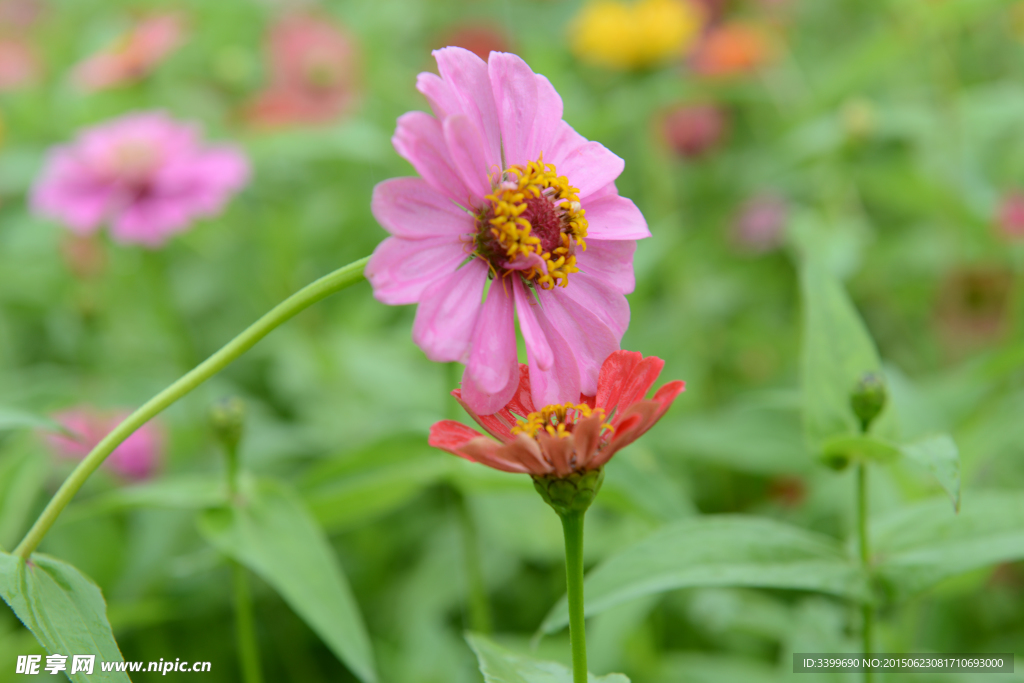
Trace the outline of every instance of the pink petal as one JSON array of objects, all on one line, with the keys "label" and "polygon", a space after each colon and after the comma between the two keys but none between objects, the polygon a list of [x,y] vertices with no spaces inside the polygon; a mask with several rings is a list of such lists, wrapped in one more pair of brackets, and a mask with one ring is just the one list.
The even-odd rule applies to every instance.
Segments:
[{"label": "pink petal", "polygon": [[500,126],[505,166],[524,165],[529,161],[536,160],[540,150],[529,149],[528,144],[536,137],[534,130],[539,118],[544,120],[543,128],[551,127],[548,121],[553,114],[557,114],[557,119],[561,120],[561,112],[544,111],[539,108],[538,83],[536,76],[522,59],[513,54],[497,52],[492,54],[488,62],[488,69]]},{"label": "pink petal", "polygon": [[456,47],[447,47],[432,52],[436,60],[441,77],[451,89],[462,113],[467,116],[479,132],[484,142],[485,157],[487,169],[493,166],[502,167],[500,132],[498,118],[486,63],[470,51]]},{"label": "pink petal", "polygon": [[508,462],[518,462],[531,474],[541,476],[551,473],[553,469],[550,463],[544,456],[537,442],[524,434],[517,434],[511,442],[498,449],[498,456]]},{"label": "pink petal", "polygon": [[496,166],[492,169],[488,169],[485,150],[477,129],[465,115],[452,115],[445,119],[443,126],[444,136],[456,170],[465,185],[470,191],[475,205],[482,203],[485,196],[491,193],[490,173],[498,174],[502,170]]},{"label": "pink petal", "polygon": [[419,92],[424,95],[437,118],[441,120],[448,116],[460,113],[461,107],[452,90],[438,75],[430,72],[423,72],[418,75],[416,87]]},{"label": "pink petal", "polygon": [[445,141],[441,123],[426,113],[413,111],[399,117],[396,132],[392,139],[392,143],[399,154],[413,165],[417,172],[434,188],[449,198],[461,204],[467,204],[471,193],[456,172]]},{"label": "pink petal", "polygon": [[616,179],[623,172],[625,162],[598,142],[588,142],[567,153],[556,165],[557,174],[567,177],[571,185],[579,190],[578,194],[588,212],[587,217],[590,221],[589,208],[585,201],[587,197]]},{"label": "pink petal", "polygon": [[[559,294],[575,302],[582,308],[592,313],[613,331],[619,341],[630,323],[630,311],[628,302],[623,294],[609,284],[590,274],[580,272],[572,275],[569,287],[557,288]],[[593,392],[584,392],[591,396]]]},{"label": "pink petal", "polygon": [[535,404],[539,406],[545,406],[554,404],[577,403],[581,402],[581,380],[579,366],[573,349],[546,317],[544,310],[536,311],[536,318],[547,345],[552,351],[553,361],[549,370],[541,370],[531,359],[530,370],[531,393]]},{"label": "pink petal", "polygon": [[[545,315],[555,329],[557,329],[576,357],[580,373],[580,390],[583,394],[592,395],[596,394],[599,373],[603,362],[613,352],[618,350],[622,332],[612,329],[598,315],[599,309],[592,309],[582,305],[567,296],[569,289],[580,289],[577,282],[573,282],[566,288],[556,288],[551,291],[541,291],[540,296]],[[624,302],[624,296],[615,292]]]},{"label": "pink petal", "polygon": [[371,205],[373,215],[381,225],[393,235],[410,239],[420,239],[429,237],[446,236],[450,241],[475,230],[475,219],[449,199],[420,178],[407,177],[390,179],[377,184],[374,189]]},{"label": "pink petal", "polygon": [[481,307],[483,289],[486,281],[488,269],[480,260],[475,259],[451,274],[437,281],[422,292],[413,327],[413,340],[425,353],[430,360],[437,362],[468,362],[471,338]]},{"label": "pink petal", "polygon": [[563,104],[560,96],[547,78],[542,75],[535,75],[537,82],[538,110],[539,114],[532,124],[532,133],[526,145],[526,153],[528,160],[535,160],[543,153],[547,154],[550,146],[558,135],[561,129],[563,110]]},{"label": "pink petal", "polygon": [[577,263],[583,273],[602,281],[623,294],[630,294],[635,288],[635,279],[633,265],[633,259],[636,248],[636,242],[632,240],[611,241],[592,239],[586,239],[587,249],[583,252],[577,251]]},{"label": "pink petal", "polygon": [[462,396],[473,410],[480,414],[493,414],[503,408],[515,392],[519,382],[519,377],[512,294],[505,289],[506,283],[499,279],[492,282],[486,301],[476,322],[469,359],[462,383]]},{"label": "pink petal", "polygon": [[[595,200],[591,198],[582,202],[588,224],[587,235],[595,239],[612,240],[637,240],[651,236],[645,218],[632,201],[617,195],[607,195]],[[571,176],[569,182],[574,182]]]},{"label": "pink petal", "polygon": [[378,245],[365,269],[365,275],[373,287],[374,297],[385,304],[398,305],[414,303],[420,300],[424,290],[439,280],[455,272],[467,256],[464,244],[449,237],[440,237],[412,240],[391,236]]},{"label": "pink petal", "polygon": [[517,423],[515,417],[510,415],[506,409],[500,409],[491,414],[480,414],[469,405],[462,397],[462,389],[455,389],[451,393],[467,413],[486,431],[491,435],[503,442],[508,442],[512,440],[511,428]]},{"label": "pink petal", "polygon": [[561,120],[554,127],[547,140],[542,141],[546,162],[554,164],[561,175],[561,167],[567,158],[572,152],[589,141],[577,132],[565,121]]},{"label": "pink petal", "polygon": [[531,367],[535,367],[543,372],[549,370],[553,361],[553,353],[538,321],[539,304],[521,282],[518,277],[511,278],[513,284],[516,309],[521,331],[523,335]]}]

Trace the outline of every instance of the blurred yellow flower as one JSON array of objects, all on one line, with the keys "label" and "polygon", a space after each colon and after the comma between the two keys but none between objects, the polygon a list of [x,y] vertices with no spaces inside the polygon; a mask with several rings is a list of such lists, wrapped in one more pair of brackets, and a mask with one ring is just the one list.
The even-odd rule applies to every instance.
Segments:
[{"label": "blurred yellow flower", "polygon": [[623,69],[639,68],[656,64],[675,56],[681,56],[693,43],[703,24],[703,15],[699,8],[687,0],[638,0],[629,4],[618,0],[592,0],[584,6],[570,27],[570,38],[573,51],[581,60],[595,64]]}]

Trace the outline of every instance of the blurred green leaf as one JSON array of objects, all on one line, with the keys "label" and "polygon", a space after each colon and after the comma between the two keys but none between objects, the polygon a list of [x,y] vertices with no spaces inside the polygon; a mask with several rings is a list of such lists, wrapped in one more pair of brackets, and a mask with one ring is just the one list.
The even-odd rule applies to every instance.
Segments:
[{"label": "blurred green leaf", "polygon": [[371,644],[356,603],[344,574],[329,543],[309,511],[294,492],[274,480],[260,480],[245,496],[245,501],[236,506],[208,510],[199,516],[199,531],[216,548],[246,566],[275,588],[295,611],[324,641],[333,652],[363,681],[371,683],[377,680]]},{"label": "blurred green leaf", "polygon": [[361,524],[383,515],[405,504],[426,488],[449,474],[455,464],[455,459],[428,446],[425,434],[416,433],[387,438],[354,453],[347,453],[327,460],[310,469],[302,479],[304,486],[303,495],[318,521],[330,532],[335,533]]},{"label": "blurred green leaf", "polygon": [[[858,567],[850,561],[838,543],[828,537],[767,519],[734,515],[722,515],[683,520],[663,527],[639,543],[609,558],[588,574],[585,586],[587,614],[593,615],[620,603],[648,594],[695,586],[753,586],[816,591],[857,598],[865,596],[866,585]],[[563,628],[569,621],[564,597],[549,613],[540,627],[542,632],[551,633]]]},{"label": "blurred green leaf", "polygon": [[661,670],[660,679],[667,681],[684,681],[690,683],[775,683],[783,679],[775,667],[756,660],[718,655],[688,653],[667,657]]},{"label": "blurred green leaf", "polygon": [[[881,366],[875,346],[864,324],[839,281],[811,255],[806,255],[801,268],[801,288],[803,300],[804,322],[801,364],[805,431],[809,442],[817,449],[821,449],[827,440],[839,435],[860,433],[860,425],[850,405],[850,395],[866,373],[881,374]],[[884,423],[886,416],[893,414],[890,401],[871,427],[872,434],[889,436],[891,431]]]},{"label": "blurred green leaf", "polygon": [[153,481],[119,488],[102,494],[79,504],[71,506],[64,518],[73,519],[124,508],[139,507],[194,510],[199,510],[223,504],[227,498],[227,492],[221,476],[212,473],[200,475],[182,475],[167,477]]},{"label": "blurred green leaf", "polygon": [[73,437],[74,435],[61,425],[50,418],[18,410],[0,407],[0,432],[18,429],[38,429],[62,434]]},{"label": "blurred green leaf", "polygon": [[[466,639],[478,658],[480,669],[486,683],[572,683],[573,675],[571,670],[558,663],[531,659],[511,652],[499,646],[487,638],[478,634],[467,634]],[[592,683],[629,683],[629,679],[621,674],[611,674],[599,677],[589,673],[588,680]]]},{"label": "blurred green leaf", "polygon": [[[30,564],[8,553],[0,553],[0,587],[4,600],[49,653],[65,655],[68,677],[76,683],[87,683],[91,681],[130,681],[124,672],[103,672],[99,663],[123,661],[106,616],[106,605],[99,588],[89,579],[72,566],[43,554],[32,554]],[[73,654],[95,654],[97,659],[91,676],[81,672],[70,675]]]},{"label": "blurred green leaf", "polygon": [[953,503],[954,510],[959,511],[960,507],[960,490],[961,484],[959,451],[956,444],[949,435],[943,434],[926,438],[916,442],[901,447],[901,452],[910,460],[928,469],[942,487],[949,495]]},{"label": "blurred green leaf", "polygon": [[870,536],[878,574],[895,598],[902,598],[919,592],[947,578],[975,569],[998,563],[1024,559],[1024,494],[1009,492],[968,492],[960,514],[951,511],[947,500],[933,500],[900,510],[871,522]]},{"label": "blurred green leaf", "polygon": [[14,451],[0,461],[0,548],[13,545],[17,540],[17,536],[22,532],[34,505],[42,490],[49,470],[49,461],[33,449]]},{"label": "blurred green leaf", "polygon": [[883,463],[890,463],[899,458],[901,451],[899,446],[878,438],[866,435],[856,434],[844,434],[827,439],[821,446],[821,456],[826,462],[844,458],[848,461],[855,461],[859,460]]}]

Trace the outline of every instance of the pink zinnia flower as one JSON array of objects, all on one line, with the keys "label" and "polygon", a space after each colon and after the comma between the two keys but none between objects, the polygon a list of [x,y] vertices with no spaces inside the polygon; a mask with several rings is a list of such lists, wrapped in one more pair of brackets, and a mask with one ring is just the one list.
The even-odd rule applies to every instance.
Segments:
[{"label": "pink zinnia flower", "polygon": [[142,19],[132,29],[113,44],[79,64],[73,71],[72,80],[84,90],[93,91],[105,89],[137,81],[146,76],[184,42],[185,24],[181,17],[172,13],[162,13]]},{"label": "pink zinnia flower", "polygon": [[160,246],[172,235],[187,229],[195,218],[213,216],[220,212],[231,196],[245,184],[249,171],[248,162],[239,150],[226,146],[202,146],[198,127],[179,122],[160,112],[130,114],[84,131],[72,144],[54,149],[33,189],[31,202],[36,212],[63,222],[70,229],[81,234],[92,233],[105,223],[110,223],[112,236],[119,242],[133,242],[152,247]]},{"label": "pink zinnia flower", "polygon": [[441,74],[420,73],[416,87],[426,96],[436,116],[412,111],[399,118],[393,146],[423,177],[391,179],[376,185],[372,203],[374,216],[392,235],[377,247],[365,271],[377,298],[388,305],[419,303],[412,337],[432,361],[466,363],[461,396],[475,412],[489,415],[505,405],[520,385],[515,326],[516,317],[525,340],[532,391],[541,405],[576,401],[580,394],[595,395],[600,365],[618,346],[630,319],[625,295],[635,288],[632,262],[636,240],[650,235],[642,214],[630,200],[619,196],[614,183],[625,163],[599,143],[587,141],[562,120],[562,100],[546,78],[533,73],[523,60],[512,54],[493,52],[487,63],[465,49],[449,47],[434,52]]},{"label": "pink zinnia flower", "polygon": [[328,123],[335,120],[353,104],[357,90],[357,52],[354,39],[338,24],[325,18],[311,15],[297,14],[283,18],[272,27],[269,38],[267,56],[271,79],[268,86],[247,108],[246,117],[252,124],[267,126]]},{"label": "pink zinnia flower", "polygon": [[686,385],[681,381],[672,381],[661,387],[650,400],[644,398],[663,368],[664,361],[656,357],[643,358],[640,353],[621,350],[610,355],[602,365],[595,395],[579,395],[574,402],[546,406],[538,409],[532,399],[530,379],[526,365],[520,366],[517,389],[510,401],[497,414],[482,416],[468,406],[459,390],[451,392],[475,421],[498,442],[456,421],[447,420],[436,423],[430,430],[429,444],[458,456],[502,471],[563,478],[573,474],[600,469],[619,450],[632,443],[647,431],[662,417]]},{"label": "pink zinnia flower", "polygon": [[[103,438],[128,416],[128,412],[114,414],[101,412],[86,407],[68,410],[55,416],[56,421],[75,434],[77,439],[59,435],[48,435],[47,440],[58,456],[79,460],[84,458]],[[130,436],[111,453],[104,462],[104,466],[125,479],[136,481],[144,480],[152,476],[162,460],[165,439],[160,429],[152,422],[146,424]]]},{"label": "pink zinnia flower", "polygon": [[681,104],[668,109],[664,114],[661,127],[662,134],[671,149],[681,157],[693,159],[703,157],[720,145],[725,134],[727,126],[727,118],[722,109],[712,104]]}]

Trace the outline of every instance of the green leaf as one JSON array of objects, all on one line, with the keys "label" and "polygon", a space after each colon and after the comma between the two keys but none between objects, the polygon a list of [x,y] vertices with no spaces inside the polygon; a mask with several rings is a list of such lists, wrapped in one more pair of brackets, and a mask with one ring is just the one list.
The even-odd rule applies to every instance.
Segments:
[{"label": "green leaf", "polygon": [[960,489],[961,485],[959,452],[956,444],[950,436],[944,434],[930,437],[902,447],[901,452],[909,459],[927,468],[950,497],[953,503],[954,510],[959,511],[960,507]]},{"label": "green leaf", "polygon": [[[788,525],[764,519],[734,515],[716,515],[680,521],[663,527],[639,543],[609,558],[588,575],[585,585],[587,615],[594,615],[613,606],[644,595],[695,586],[751,586],[816,591],[857,598],[866,596],[866,584],[858,567],[850,561],[839,544],[830,538]],[[551,633],[564,627],[569,621],[564,597],[550,612],[541,626],[541,632]]]},{"label": "green leaf", "polygon": [[961,513],[954,513],[945,499],[932,500],[893,513],[871,522],[870,535],[876,571],[894,598],[902,598],[921,591],[947,578],[993,564],[1024,559],[1024,494],[1007,492],[969,492]]},{"label": "green leaf", "polygon": [[55,421],[49,418],[14,409],[0,408],[0,432],[18,429],[40,429],[51,432],[61,433],[70,436],[74,436],[70,431]]},{"label": "green leaf", "polygon": [[[807,256],[800,271],[804,313],[804,324],[801,366],[805,433],[811,446],[818,449],[829,439],[840,435],[860,433],[860,424],[850,405],[850,394],[866,373],[881,374],[881,365],[874,343],[858,313],[838,280],[821,264],[811,256]],[[871,432],[881,436],[894,436],[893,413],[891,400],[872,425]]]},{"label": "green leaf", "polygon": [[207,510],[199,516],[199,531],[217,549],[249,568],[277,590],[291,607],[320,637],[343,663],[364,682],[371,683],[377,680],[371,645],[357,605],[341,567],[325,535],[296,493],[273,480],[259,480],[245,496],[245,501],[237,506]]},{"label": "green leaf", "polygon": [[66,521],[77,519],[124,508],[138,507],[195,510],[199,510],[224,504],[227,498],[227,492],[220,476],[206,475],[185,475],[163,478],[155,481],[122,487],[100,495],[81,503],[72,505],[62,518]]},{"label": "green leaf", "polygon": [[[572,683],[573,677],[571,670],[560,664],[553,662],[536,660],[513,653],[499,646],[484,636],[477,634],[467,634],[466,639],[477,656],[481,673],[483,674],[485,683]],[[629,679],[620,673],[598,677],[588,673],[588,683],[629,683]]]},{"label": "green leaf", "polygon": [[31,511],[44,486],[49,469],[49,461],[33,449],[14,452],[0,462],[0,548],[14,544],[20,534],[24,531]]},{"label": "green leaf", "polygon": [[[72,566],[43,554],[32,554],[30,564],[16,556],[0,552],[0,594],[22,622],[35,636],[48,653],[65,655],[68,676],[74,683],[114,682],[130,681],[124,672],[103,672],[99,663],[123,661],[106,616],[106,605],[99,588],[90,580]],[[93,675],[87,675],[81,672],[70,675],[73,654],[96,654]]]},{"label": "green leaf", "polygon": [[834,463],[844,460],[848,463],[852,461],[864,461],[882,463],[890,463],[896,461],[901,455],[900,447],[881,439],[867,435],[859,434],[843,434],[825,440],[821,446],[821,457],[825,462]]}]

